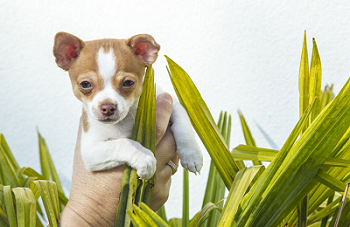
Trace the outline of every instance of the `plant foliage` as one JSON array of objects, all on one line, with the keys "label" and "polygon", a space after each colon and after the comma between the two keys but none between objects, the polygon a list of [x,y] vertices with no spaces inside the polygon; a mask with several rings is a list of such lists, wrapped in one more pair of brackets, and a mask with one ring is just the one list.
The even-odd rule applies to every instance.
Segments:
[{"label": "plant foliage", "polygon": [[[154,153],[155,149],[156,134],[155,127],[156,120],[155,115],[156,106],[155,103],[155,94],[156,96],[154,81],[154,72],[151,66],[147,68],[143,86],[143,91],[138,104],[138,110],[135,119],[135,123],[131,137],[131,139],[139,142],[140,144],[149,149]],[[134,205],[143,202],[149,205],[151,197],[151,192],[155,183],[155,176],[147,181],[143,180],[139,180],[135,170],[128,166],[126,166],[124,172],[122,182],[121,191],[116,220],[116,226],[120,227],[125,226],[130,226],[132,220],[130,215],[127,214],[134,210]]]},{"label": "plant foliage", "polygon": [[[308,64],[306,40],[305,36],[299,75],[300,109],[301,117],[280,151],[257,147],[246,122],[240,112],[240,117],[245,137],[248,145],[240,145],[233,149],[231,156],[235,160],[223,158],[227,156],[227,146],[218,128],[213,123],[212,117],[202,97],[185,71],[173,61],[167,57],[169,68],[169,74],[180,101],[186,109],[196,130],[212,159],[212,163],[217,169],[226,186],[230,191],[220,216],[218,226],[296,226],[300,225],[315,226],[350,226],[350,221],[348,197],[344,192],[350,177],[348,164],[350,152],[349,147],[350,105],[350,81],[347,82],[337,96],[333,99],[332,87],[326,87],[325,91],[321,94],[321,61],[316,43],[313,38],[313,47],[310,70]],[[246,168],[238,162],[242,160],[254,160],[255,167]],[[266,169],[257,161],[269,161],[270,163]],[[212,204],[206,193],[204,201]],[[297,207],[301,205],[305,207],[298,212]],[[213,185],[213,178],[208,179]],[[342,194],[344,199],[339,200]],[[197,215],[191,220],[196,220]],[[304,220],[298,221],[303,216]]]},{"label": "plant foliage", "polygon": [[[169,76],[179,100],[186,110],[196,131],[206,148],[211,158],[211,164],[202,209],[190,219],[189,214],[189,181],[184,171],[184,186],[183,217],[167,220],[164,208],[156,213],[147,206],[155,179],[148,181],[139,181],[135,171],[126,167],[122,184],[122,192],[117,217],[117,226],[150,226],[169,227],[186,226],[195,227],[199,226],[270,227],[296,226],[343,227],[350,225],[350,207],[348,191],[350,179],[350,79],[335,98],[333,92],[333,86],[328,86],[321,92],[321,80],[322,70],[320,57],[315,38],[313,42],[310,67],[305,33],[302,50],[299,74],[299,106],[300,118],[280,150],[276,150],[258,147],[246,120],[239,110],[239,115],[246,144],[237,145],[230,153],[231,116],[222,112],[216,125],[206,104],[192,80],[182,68],[167,56]],[[61,184],[44,140],[39,133],[39,149],[41,164],[41,174],[30,168],[20,168],[2,134],[0,134],[0,226],[43,226],[42,220],[46,218],[51,226],[57,226],[59,215],[67,202]],[[155,136],[155,94],[152,68],[147,69],[144,85],[144,91],[140,99],[138,112],[132,137],[154,152]],[[246,168],[246,161],[252,161],[253,166]],[[270,162],[267,167],[261,165],[262,161]],[[37,201],[41,197],[43,208]],[[230,191],[225,199],[225,190]]]},{"label": "plant foliage", "polygon": [[[64,194],[56,170],[44,140],[38,132],[39,141],[40,161],[43,173],[41,175],[33,169],[19,166],[3,135],[0,133],[0,166],[1,170],[0,179],[0,226],[5,226],[14,227],[19,226],[21,227],[42,226],[48,221],[51,227],[58,226],[59,215],[65,206],[68,200]],[[40,196],[44,206],[45,214],[43,213],[42,208],[38,200]]]}]

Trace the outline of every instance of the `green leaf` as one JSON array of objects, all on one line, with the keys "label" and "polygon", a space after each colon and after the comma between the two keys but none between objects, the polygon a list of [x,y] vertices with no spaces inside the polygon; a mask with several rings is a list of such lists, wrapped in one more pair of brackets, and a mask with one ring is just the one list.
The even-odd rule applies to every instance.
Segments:
[{"label": "green leaf", "polygon": [[338,206],[341,199],[341,197],[339,197],[339,198],[330,203],[325,207],[321,209],[321,210],[315,213],[310,215],[308,219],[308,223],[310,224],[315,222],[319,220],[322,220],[323,218],[327,218],[334,213]]},{"label": "green leaf", "polygon": [[306,227],[307,226],[308,208],[309,201],[309,197],[307,194],[300,202],[298,205],[297,209],[298,213],[298,226],[302,227]]},{"label": "green leaf", "polygon": [[0,183],[6,185],[11,185],[12,187],[16,187],[21,185],[20,180],[17,175],[16,173],[16,169],[18,165],[12,154],[12,153],[7,144],[2,134],[0,134]]},{"label": "green leaf", "polygon": [[165,209],[164,204],[161,208],[156,211],[157,215],[161,217],[166,223],[167,221],[166,213]]},{"label": "green leaf", "polygon": [[38,179],[39,180],[47,180],[44,176],[40,174],[33,169],[29,167],[25,167],[18,169],[18,175],[22,175],[23,174],[29,177],[33,177]]},{"label": "green leaf", "polygon": [[132,211],[128,210],[127,209],[127,214],[128,214],[133,225],[133,226],[138,227],[146,227],[148,226],[146,222],[139,216],[133,213]]},{"label": "green leaf", "polygon": [[231,129],[231,115],[227,115],[229,114],[225,111],[226,112],[221,111],[217,125],[226,143],[227,147],[230,147],[230,143]]},{"label": "green leaf", "polygon": [[[270,164],[266,170],[253,187],[252,192],[253,196],[250,200],[239,221],[239,226],[272,226],[281,221],[312,188],[317,184],[313,179],[326,159],[332,155],[332,151],[349,127],[350,117],[350,82],[348,81],[338,95],[333,101],[314,121],[297,142],[285,145]],[[251,209],[257,206],[251,216],[246,216],[253,210]],[[285,147],[291,147],[291,149],[285,149]]]},{"label": "green leaf", "polygon": [[188,226],[189,224],[189,186],[188,171],[185,169],[183,169],[183,203],[182,220],[182,226]]},{"label": "green leaf", "polygon": [[180,102],[186,110],[189,116],[193,126],[202,141],[214,163],[227,188],[230,188],[233,181],[234,177],[238,170],[238,168],[230,154],[230,153],[224,139],[219,130],[208,108],[196,87],[186,72],[182,68],[169,58],[165,56],[169,66],[168,71],[171,80],[175,91]]},{"label": "green leaf", "polygon": [[234,159],[251,160],[268,161],[272,161],[275,157],[279,151],[277,150],[262,148],[246,145],[240,145],[233,149],[231,153]]},{"label": "green leaf", "polygon": [[16,221],[16,215],[14,206],[14,202],[13,199],[11,186],[4,186],[3,188],[4,194],[4,198],[6,210],[6,212],[9,224],[10,224],[10,227],[15,227],[17,226]]},{"label": "green leaf", "polygon": [[14,169],[20,168],[19,167],[19,166],[16,160],[13,155],[13,154],[8,145],[2,133],[0,133],[0,146],[9,161],[9,162],[13,168]]},{"label": "green leaf", "polygon": [[39,181],[34,181],[31,185],[36,187],[40,194],[45,208],[46,213],[50,226],[51,227],[55,227],[59,226],[57,225],[59,218],[59,201],[56,183],[44,180],[37,180]]},{"label": "green leaf", "polygon": [[264,166],[252,166],[254,167],[244,168],[238,172],[232,185],[226,202],[223,209],[222,214],[218,223],[218,226],[226,227],[227,226],[235,226],[235,215],[243,198],[247,191],[249,187],[255,179],[259,177],[265,168]]},{"label": "green leaf", "polygon": [[310,123],[311,122],[317,117],[321,110],[321,105],[320,101],[321,95],[321,86],[322,70],[320,58],[317,46],[315,39],[313,39],[313,48],[311,61],[310,72],[310,81],[309,100],[312,101],[316,99],[316,104],[315,109],[312,114]]},{"label": "green leaf", "polygon": [[346,160],[338,158],[329,157],[325,162],[324,164],[325,166],[340,167],[350,167],[350,160]]},{"label": "green leaf", "polygon": [[299,73],[299,91],[300,99],[299,103],[300,109],[300,117],[304,114],[306,110],[309,105],[309,71],[308,54],[306,36],[306,30],[304,33],[304,38],[302,51],[300,64]]},{"label": "green leaf", "polygon": [[129,227],[131,222],[130,217],[132,216],[127,216],[127,210],[132,210],[132,204],[133,204],[137,188],[139,184],[138,179],[138,177],[135,170],[128,166],[125,166],[123,177],[121,185],[121,193],[119,197],[120,198],[118,206],[116,222],[116,227],[122,226]]},{"label": "green leaf", "polygon": [[141,202],[140,205],[140,207],[144,213],[145,212],[158,226],[162,226],[166,227],[169,226],[166,221],[159,216],[144,203]]},{"label": "green leaf", "polygon": [[[31,182],[35,180],[45,180],[45,179],[41,174],[37,173],[34,169],[27,167],[23,167],[18,170],[18,175],[23,174],[29,177],[30,178],[27,178],[32,180],[27,182],[27,187],[31,188],[37,200],[40,195],[39,191],[34,187],[31,186]],[[58,194],[60,205],[60,211],[62,211],[63,207],[67,204],[68,200],[63,191],[58,189]],[[37,206],[38,211],[42,216],[42,212],[40,206]]]},{"label": "green leaf", "polygon": [[146,227],[147,226],[152,227],[156,226],[161,227],[169,227],[169,225],[159,216],[144,203],[140,202],[140,207],[133,205],[134,214],[131,210],[127,211],[129,216],[131,217],[132,222],[134,226]]},{"label": "green leaf", "polygon": [[[224,198],[225,194],[225,185],[216,169],[213,163],[214,162],[211,162],[210,167],[205,194],[203,201],[202,209],[209,203],[216,203]],[[216,226],[220,216],[220,212],[213,211],[204,224],[203,222],[203,227],[205,227]],[[221,203],[217,205],[219,206],[217,207],[221,209],[224,205]]]},{"label": "green leaf", "polygon": [[[40,195],[39,191],[35,188],[37,187],[32,187],[30,186],[32,181],[37,180],[46,180],[41,174],[37,173],[34,169],[27,167],[23,167],[18,170],[18,175],[22,175],[23,174],[29,177],[27,183],[26,182],[26,187],[28,187],[32,189],[37,200]],[[58,193],[60,204],[60,210],[61,212],[66,204],[67,204],[68,200],[63,191],[58,189]],[[37,206],[38,211],[42,216],[42,212],[40,206]]]},{"label": "green leaf", "polygon": [[[155,130],[155,97],[154,74],[152,67],[151,66],[147,68],[143,85],[143,91],[139,100],[137,113],[135,119],[135,123],[132,134],[131,139],[139,142],[140,144],[149,149],[154,153],[155,149],[155,141],[156,135]],[[121,188],[120,200],[118,206],[116,221],[116,226],[120,227],[122,226],[129,227],[131,221],[130,216],[127,215],[127,210],[132,211],[134,203],[144,202],[149,205],[151,197],[151,192],[155,183],[155,179],[154,177],[147,181],[139,181],[138,177],[135,170],[128,166],[125,166]]]},{"label": "green leaf", "polygon": [[[327,224],[330,216],[328,216],[333,213],[334,213],[334,211],[332,212],[328,215],[323,217],[322,216],[321,226],[319,227],[326,227]],[[331,205],[330,204],[333,202],[334,196],[334,194],[328,198],[327,203],[327,207]],[[324,209],[326,209],[325,207]],[[320,217],[319,219],[321,219]]]},{"label": "green leaf", "polygon": [[36,226],[36,201],[34,196],[31,190],[27,188],[13,188],[12,190],[15,196],[16,204],[17,225],[19,226],[34,227]]},{"label": "green leaf", "polygon": [[217,210],[221,211],[221,208],[217,206],[222,203],[223,199],[222,201],[220,201],[216,204],[210,202],[205,205],[200,212],[198,212],[190,222],[188,226],[189,227],[197,227],[201,226],[204,221],[208,218],[210,212],[214,211],[212,210]]},{"label": "green leaf", "polygon": [[[317,211],[321,205],[323,207],[323,202],[328,199],[334,196],[334,192],[335,191],[320,183],[310,192],[309,201],[309,207],[308,209],[310,214]],[[338,158],[342,160],[350,160],[350,139],[349,141],[350,135],[350,130],[348,129],[336,146],[332,152],[333,156]],[[330,168],[328,164],[328,160],[334,159],[331,157],[326,160],[324,164],[325,168],[321,168],[333,177],[344,182],[348,182],[350,178],[349,172],[347,168]],[[291,225],[295,224],[296,217],[294,213],[288,217],[286,221]],[[322,227],[325,227],[325,221],[322,223]],[[332,202],[333,198],[329,201]]]},{"label": "green leaf", "polygon": [[43,176],[45,180],[50,180],[50,174],[51,176],[49,164],[47,156],[48,152],[48,149],[46,145],[45,141],[41,136],[39,132],[37,132],[38,134],[39,151],[40,159],[40,163],[42,176]]},{"label": "green leaf", "polygon": [[143,91],[139,99],[139,104],[137,113],[135,118],[135,122],[131,137],[133,140],[137,141],[150,150],[154,153],[155,151],[155,145],[156,131],[155,126],[156,120],[155,116],[156,106],[155,104],[156,100],[156,93],[154,81],[154,71],[151,66],[147,68],[144,81]]},{"label": "green leaf", "polygon": [[172,227],[182,227],[182,220],[179,218],[173,218],[169,220],[169,225]]},{"label": "green leaf", "polygon": [[[154,82],[154,70],[150,67],[148,67],[146,73],[146,77],[144,81],[144,91],[139,100],[139,104],[138,109],[141,109],[142,111],[138,110],[136,115],[140,113],[140,119],[138,122],[135,118],[135,124],[131,138],[137,141],[146,148],[147,148],[153,152],[154,155],[155,151],[156,131],[156,90]],[[147,181],[142,180],[140,187],[142,187],[137,191],[136,200],[136,205],[141,201],[149,205],[151,200],[151,196],[155,183],[155,174],[152,178]]]},{"label": "green leaf", "polygon": [[333,177],[326,172],[320,169],[315,177],[315,179],[319,181],[321,183],[325,185],[335,191],[342,192],[345,190],[346,184],[339,180]]},{"label": "green leaf", "polygon": [[323,109],[330,103],[333,98],[334,94],[333,93],[333,85],[330,86],[326,85],[324,90],[321,95],[321,109]]},{"label": "green leaf", "polygon": [[[246,144],[252,146],[256,147],[256,144],[254,138],[252,136],[251,132],[241,111],[238,111],[238,112],[240,119],[242,127],[242,128],[246,142]],[[262,163],[261,161],[257,160],[253,160],[253,165],[261,165]]]},{"label": "green leaf", "polygon": [[0,226],[4,226],[5,227],[9,226],[8,220],[6,215],[3,209],[0,208]]},{"label": "green leaf", "polygon": [[[350,222],[349,207],[348,207],[344,209],[345,202],[347,199],[349,187],[349,182],[346,186],[345,191],[344,191],[340,206],[338,210],[336,218],[335,219],[335,214],[333,217],[332,223],[334,219],[335,220],[334,225],[334,227],[343,226],[345,226],[345,224],[340,222],[347,222],[347,226],[348,226]],[[347,218],[345,217],[348,216]],[[342,215],[343,214],[345,215]],[[344,220],[341,220],[342,219]]]},{"label": "green leaf", "polygon": [[60,181],[58,174],[47,147],[45,140],[38,131],[39,149],[41,167],[42,175],[46,180],[51,180],[55,182],[56,183],[60,201],[60,211],[62,211],[68,201],[67,197],[64,194],[61,182]]},{"label": "green leaf", "polygon": [[[212,160],[211,161],[210,168],[206,187],[205,194],[202,205],[202,210],[208,203],[211,204],[216,203],[224,198],[225,194],[225,185],[220,176]],[[217,124],[226,142],[229,148],[230,137],[231,133],[231,115],[228,115],[226,111],[225,113],[221,112],[219,118],[219,120]],[[216,226],[219,219],[221,212],[213,211],[206,221],[201,225],[204,227]],[[244,162],[236,160],[237,165],[241,168],[244,168]],[[223,203],[219,203],[217,207],[221,209],[223,207]],[[191,223],[194,220],[192,219]]]},{"label": "green leaf", "polygon": [[[300,116],[302,116],[307,108],[309,103],[309,85],[310,81],[309,72],[307,47],[306,36],[306,30],[304,33],[304,38],[302,52],[300,65],[299,72],[299,91],[300,97],[299,101],[300,111]],[[298,206],[298,226],[301,227],[306,227],[307,223],[308,209],[308,199],[309,201],[308,195],[301,200],[301,201]],[[307,127],[306,125],[305,130]]]},{"label": "green leaf", "polygon": [[138,207],[139,206],[133,205],[134,211],[136,216],[141,217],[141,218],[144,222],[146,225],[147,226],[157,226],[157,225],[149,215]]}]

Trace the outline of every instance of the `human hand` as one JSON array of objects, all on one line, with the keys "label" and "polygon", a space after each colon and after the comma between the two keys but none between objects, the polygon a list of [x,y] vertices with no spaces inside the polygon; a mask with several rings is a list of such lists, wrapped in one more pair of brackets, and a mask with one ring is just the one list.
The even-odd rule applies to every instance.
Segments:
[{"label": "human hand", "polygon": [[[69,200],[67,205],[62,213],[60,222],[62,227],[73,226],[115,226],[116,211],[118,207],[121,183],[123,175],[124,166],[119,166],[109,170],[94,172],[88,172],[85,168],[80,152],[80,142],[82,126],[81,121],[80,123],[74,159],[73,168],[72,185]],[[150,207],[154,210],[159,209],[166,201],[168,197],[171,182],[172,168],[166,164],[171,160],[178,166],[179,159],[176,153],[176,144],[172,132],[168,129],[168,125],[172,109],[172,97],[168,94],[164,93],[157,97],[156,128],[156,147],[155,156],[157,160],[156,175],[156,183],[152,193],[152,197]]]}]

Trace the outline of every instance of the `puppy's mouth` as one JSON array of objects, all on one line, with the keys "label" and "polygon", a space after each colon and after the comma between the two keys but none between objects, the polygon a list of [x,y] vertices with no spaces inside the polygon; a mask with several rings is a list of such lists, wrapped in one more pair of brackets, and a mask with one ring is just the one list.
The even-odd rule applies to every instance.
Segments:
[{"label": "puppy's mouth", "polygon": [[98,121],[102,123],[109,124],[114,124],[120,121],[120,117],[118,116],[106,116],[98,118]]}]

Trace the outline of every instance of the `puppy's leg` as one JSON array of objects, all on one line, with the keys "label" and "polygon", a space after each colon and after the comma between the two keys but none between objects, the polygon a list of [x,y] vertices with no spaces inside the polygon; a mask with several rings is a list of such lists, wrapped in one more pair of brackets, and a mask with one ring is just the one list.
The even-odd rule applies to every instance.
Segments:
[{"label": "puppy's leg", "polygon": [[174,100],[173,105],[173,109],[171,117],[172,124],[171,129],[174,135],[176,143],[177,148],[177,152],[180,158],[182,166],[186,169],[194,173],[198,172],[199,174],[203,164],[203,156],[198,144],[189,118],[186,111],[180,103]]},{"label": "puppy's leg", "polygon": [[95,142],[95,143],[86,141],[89,138],[84,138],[82,142],[82,146],[81,153],[85,166],[88,171],[96,171],[108,169],[127,163],[126,164],[137,170],[137,173],[140,178],[147,180],[151,178],[154,174],[156,169],[156,160],[152,152],[144,147],[139,143],[135,141],[126,138],[122,138],[114,140],[103,141]]},{"label": "puppy's leg", "polygon": [[[177,148],[177,152],[180,158],[182,166],[186,169],[194,173],[199,172],[203,165],[203,156],[196,139],[195,134],[193,129],[189,118],[186,111],[180,103],[173,97],[173,108],[170,120],[172,124],[171,127],[172,132],[173,132],[176,143]],[[157,87],[157,96],[164,92],[158,85]]]}]

